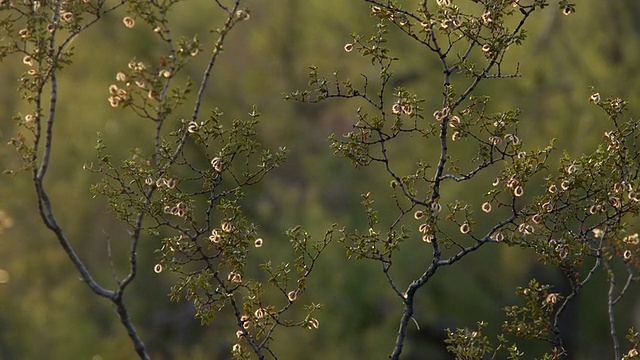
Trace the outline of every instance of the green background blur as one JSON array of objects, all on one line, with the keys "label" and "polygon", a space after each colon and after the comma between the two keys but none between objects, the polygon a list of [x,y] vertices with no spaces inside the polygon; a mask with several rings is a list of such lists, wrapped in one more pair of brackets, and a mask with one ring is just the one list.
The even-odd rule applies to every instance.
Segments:
[{"label": "green background blur", "polygon": [[[376,70],[357,54],[342,51],[352,32],[372,34],[375,22],[365,1],[323,0],[247,0],[252,18],[231,33],[206,95],[207,107],[218,106],[230,117],[246,116],[254,103],[263,115],[259,129],[261,141],[268,147],[286,146],[290,150],[288,162],[246,193],[245,208],[250,219],[258,223],[265,238],[265,256],[277,256],[289,249],[284,230],[300,224],[317,238],[333,223],[366,230],[366,219],[360,205],[360,194],[372,191],[381,207],[392,202],[386,198],[390,179],[377,167],[355,170],[346,161],[333,156],[326,137],[348,131],[355,118],[356,103],[337,101],[311,105],[282,100],[282,93],[306,88],[308,65],[316,65],[328,75],[337,70],[355,80],[360,72],[375,78]],[[607,118],[588,102],[591,85],[604,96],[616,95],[631,101],[629,116],[639,115],[640,75],[640,3],[636,0],[600,1],[580,1],[575,14],[565,17],[553,6],[532,16],[527,26],[529,36],[524,45],[510,51],[509,65],[519,64],[522,78],[485,81],[476,94],[491,95],[493,110],[523,109],[519,134],[528,149],[544,146],[553,138],[558,138],[555,165],[563,150],[575,156],[595,149],[607,124]],[[76,57],[60,80],[60,96],[52,168],[45,183],[51,193],[55,212],[80,256],[103,286],[113,285],[106,242],[110,241],[117,274],[125,274],[128,239],[126,230],[105,208],[105,200],[91,196],[88,188],[99,179],[81,168],[95,159],[94,147],[98,131],[117,158],[125,157],[129,148],[150,146],[152,125],[108,104],[108,86],[132,58],[155,62],[161,54],[154,46],[152,30],[142,24],[127,30],[122,24],[123,10],[109,14],[75,41]],[[41,224],[28,174],[0,177],[0,209],[4,212],[0,237],[0,267],[10,278],[0,285],[0,359],[135,359],[133,348],[109,303],[93,295],[81,281],[55,239]],[[348,261],[340,244],[333,244],[313,274],[303,300],[324,303],[319,330],[287,329],[276,332],[275,351],[283,359],[383,359],[392,349],[402,308],[376,263]],[[474,327],[476,321],[487,320],[493,333],[503,320],[501,308],[515,301],[514,289],[534,277],[554,284],[560,293],[568,287],[557,273],[536,263],[533,255],[517,248],[490,248],[475,253],[451,268],[444,269],[417,295],[416,318],[421,330],[411,327],[403,359],[451,359],[443,350],[444,328]],[[158,238],[144,238],[140,248],[140,275],[125,296],[132,318],[154,359],[227,359],[236,334],[225,315],[206,328],[194,319],[191,303],[171,303],[166,295],[175,278],[172,274],[153,274]],[[563,326],[574,359],[611,359],[604,277],[600,272],[566,314]],[[392,82],[426,98],[427,115],[439,107],[441,92],[441,71],[437,59],[395,30],[390,32],[390,47],[400,59]],[[25,70],[19,57],[9,57],[0,70],[0,143],[6,144],[18,129],[10,117],[25,109],[16,92],[18,76]],[[173,11],[174,29],[188,37],[198,32],[207,50],[213,45],[208,30],[215,26],[210,1],[188,1]],[[425,269],[429,254],[422,257],[418,245],[407,244],[398,255],[395,268],[402,287]],[[633,324],[640,325],[640,304],[637,290],[619,304],[619,333]],[[430,149],[419,142],[409,142],[393,150],[406,155],[406,166],[418,158],[430,158]],[[479,190],[462,186],[448,189],[448,196],[482,203]],[[19,159],[10,146],[1,145],[0,162],[2,169],[20,167]],[[204,56],[186,71],[197,80],[203,69]],[[463,160],[474,154],[475,146],[457,149]],[[532,359],[538,349],[522,345]]]}]

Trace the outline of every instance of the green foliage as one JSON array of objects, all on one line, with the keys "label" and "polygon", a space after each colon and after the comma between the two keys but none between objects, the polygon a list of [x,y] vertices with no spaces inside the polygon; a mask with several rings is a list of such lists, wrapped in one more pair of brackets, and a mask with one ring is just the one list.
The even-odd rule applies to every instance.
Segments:
[{"label": "green foliage", "polygon": [[[548,161],[554,142],[540,150],[527,151],[518,135],[519,109],[488,113],[489,97],[471,95],[482,80],[518,76],[518,72],[505,75],[502,66],[510,46],[521,45],[526,36],[523,26],[530,14],[546,6],[546,2],[487,1],[480,15],[465,11],[449,1],[438,1],[435,9],[422,1],[414,12],[405,10],[400,4],[371,2],[371,15],[378,18],[377,33],[364,42],[365,36],[352,35],[354,41],[343,48],[348,53],[355,50],[379,69],[379,78],[374,82],[365,76],[362,85],[354,87],[352,79],[341,80],[335,71],[333,83],[312,67],[309,76],[311,90],[289,94],[288,98],[312,103],[333,98],[361,100],[354,129],[341,139],[331,138],[336,153],[350,160],[356,166],[380,166],[390,177],[398,216],[388,224],[388,236],[380,236],[378,215],[369,192],[363,196],[369,231],[346,233],[347,255],[379,261],[392,288],[406,305],[392,359],[399,358],[413,307],[415,292],[430,281],[438,268],[451,265],[487,244],[499,242],[524,247],[538,254],[541,262],[551,264],[563,270],[571,284],[572,292],[557,310],[550,306],[562,298],[533,282],[522,292],[527,298],[527,307],[508,306],[504,331],[526,339],[545,340],[553,346],[550,358],[557,358],[565,352],[557,321],[567,305],[588,281],[595,269],[611,269],[610,263],[615,257],[624,262],[630,279],[637,270],[631,263],[631,249],[624,255],[617,248],[629,218],[637,213],[634,163],[627,160],[634,155],[617,133],[621,131],[617,121],[626,104],[618,98],[600,102],[600,94],[594,94],[590,100],[600,105],[616,128],[606,134],[610,142],[607,149],[574,160],[566,154],[555,180],[547,176],[548,188],[544,194],[525,197],[533,189],[527,183],[549,171]],[[388,46],[388,26],[394,26],[440,59],[443,71],[442,104],[433,114],[434,123],[418,104],[424,102],[420,96],[400,87],[394,90],[394,96],[385,96],[396,58]],[[390,271],[395,253],[400,247],[399,239],[410,239],[406,217],[413,212],[415,220],[423,220],[417,231],[432,250],[431,264],[402,291]],[[441,199],[449,182],[469,182],[494,167],[503,168],[490,189],[484,193],[487,200],[481,207],[486,214],[495,209],[497,214],[488,225],[475,230],[479,223],[471,205],[462,198],[443,203]],[[440,157],[429,163],[416,158],[413,170],[401,174],[395,165],[398,160],[390,154],[396,142],[408,137],[424,138],[424,143],[439,144]],[[466,330],[449,333],[450,350],[459,358],[479,358],[492,351],[484,337],[469,336]],[[470,159],[471,169],[458,165],[461,159],[453,150],[460,140],[477,143],[478,155]],[[574,11],[573,5],[564,2],[559,5],[566,16]],[[513,345],[511,359],[522,356]],[[378,87],[374,97],[371,93],[371,86]],[[438,214],[444,206],[448,211],[443,215]],[[634,240],[634,236],[624,238],[626,243]],[[634,128],[633,124],[625,124],[624,129]],[[615,234],[606,241],[609,230]],[[616,302],[610,297],[610,308]],[[580,274],[589,269],[585,278]]]},{"label": "green foliage", "polygon": [[[603,313],[609,324],[614,358],[637,357],[638,337],[632,328],[628,331],[629,351],[618,343],[615,308],[637,282],[639,238],[632,224],[639,210],[637,143],[640,122],[626,119],[627,102],[614,96],[604,99],[592,88],[590,101],[602,111],[609,125],[596,149],[577,156],[565,151],[556,170],[557,141],[535,141],[528,135],[526,111],[488,95],[483,84],[521,77],[516,48],[528,41],[525,25],[549,4],[545,0],[419,1],[411,2],[364,0],[365,9],[348,4],[375,22],[369,34],[352,33],[331,76],[323,76],[322,66],[309,66],[307,89],[284,95],[299,113],[343,110],[335,101],[348,105],[354,117],[343,134],[330,134],[330,148],[360,172],[375,175],[366,183],[353,182],[345,197],[361,192],[362,213],[355,214],[346,206],[335,214],[316,203],[313,186],[306,189],[311,201],[288,206],[298,217],[324,211],[332,216],[327,223],[346,222],[319,231],[319,238],[299,225],[286,230],[284,236],[269,228],[278,214],[260,222],[262,185],[278,178],[287,157],[303,170],[326,162],[313,155],[290,154],[287,147],[262,136],[262,132],[280,132],[295,145],[313,142],[314,133],[263,119],[256,106],[244,104],[244,84],[230,74],[225,85],[211,71],[225,66],[223,52],[242,51],[234,59],[246,59],[242,26],[256,20],[242,1],[215,1],[206,9],[214,28],[208,35],[185,34],[170,15],[180,11],[182,1],[152,2],[135,0],[118,2],[0,2],[4,16],[0,23],[0,59],[10,61],[17,56],[28,69],[17,78],[23,108],[12,112],[19,129],[9,142],[17,151],[22,163],[5,172],[21,177],[20,170],[31,174],[40,217],[93,293],[110,301],[140,359],[156,351],[143,343],[145,331],[138,333],[128,312],[139,300],[128,295],[153,267],[154,281],[175,302],[189,302],[205,333],[219,328],[217,350],[236,359],[278,357],[280,337],[275,331],[285,326],[319,330],[320,293],[339,293],[321,278],[346,279],[364,289],[379,284],[366,276],[347,278],[346,266],[330,245],[336,238],[349,258],[369,260],[383,271],[380,277],[391,289],[389,297],[364,294],[347,308],[385,309],[386,318],[400,314],[400,329],[394,344],[388,344],[392,359],[412,355],[413,333],[430,311],[420,303],[434,300],[426,289],[438,289],[436,274],[446,276],[443,268],[463,268],[472,258],[485,263],[516,246],[559,274],[568,287],[544,285],[535,280],[515,292],[522,300],[504,298],[506,319],[500,329],[488,329],[488,315],[474,310],[475,331],[455,321],[456,330],[448,330],[444,348],[458,359],[503,358],[518,359],[539,353],[543,359],[559,359],[571,353],[561,319],[600,272],[608,289]],[[102,96],[112,108],[109,116],[143,120],[140,134],[126,136],[133,144],[127,155],[101,133],[95,146],[98,158],[85,164],[86,176],[99,179],[90,188],[127,232],[120,244],[124,260],[113,259],[108,240],[108,283],[73,239],[88,235],[68,229],[63,214],[81,210],[61,210],[48,181],[62,176],[49,170],[56,159],[67,156],[53,145],[59,124],[73,116],[64,113],[58,86],[73,64],[75,40],[119,10],[127,13],[117,25],[150,41],[142,48],[121,49],[127,59],[111,66],[117,82],[102,86]],[[345,343],[353,341],[340,335],[344,328],[353,327],[361,343],[370,328],[384,326],[350,313],[349,318],[327,321],[336,333],[308,341],[324,341],[331,336]],[[400,80],[410,70],[420,74],[422,64],[406,60],[425,53],[439,68],[417,84]],[[273,41],[287,61],[301,62],[289,41]],[[575,4],[562,0],[557,5],[564,16],[576,12]],[[286,69],[283,82],[295,88],[295,69]],[[293,0],[287,4],[287,14],[303,13]],[[449,286],[460,292],[465,285],[455,281]],[[369,352],[379,354],[381,346],[376,341]],[[104,347],[116,350],[121,338]],[[288,197],[296,185],[285,182]],[[349,350],[335,350],[346,358]],[[495,298],[486,302],[499,307]]]}]

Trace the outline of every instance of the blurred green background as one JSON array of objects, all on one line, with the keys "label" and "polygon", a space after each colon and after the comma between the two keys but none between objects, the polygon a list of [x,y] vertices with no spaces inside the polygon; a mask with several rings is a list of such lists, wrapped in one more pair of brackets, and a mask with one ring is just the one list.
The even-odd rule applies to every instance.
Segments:
[{"label": "blurred green background", "polygon": [[[252,18],[232,31],[205,98],[208,107],[219,106],[229,118],[246,116],[254,103],[263,115],[259,138],[268,147],[286,146],[290,151],[288,162],[247,193],[245,204],[248,216],[260,226],[267,244],[264,249],[267,257],[285,252],[289,245],[283,233],[288,228],[300,224],[318,239],[332,222],[356,229],[367,229],[360,194],[372,191],[383,211],[390,180],[378,167],[357,170],[333,155],[326,137],[350,130],[358,103],[339,101],[311,105],[282,100],[282,93],[306,88],[308,65],[316,65],[328,75],[336,70],[355,79],[362,72],[375,78],[376,71],[359,55],[342,51],[352,32],[372,35],[375,22],[365,1],[321,0],[246,1]],[[519,134],[529,149],[545,145],[554,137],[560,150],[575,155],[594,150],[608,124],[606,117],[588,102],[591,85],[605,97],[612,94],[630,100],[630,117],[640,113],[639,94],[640,2],[633,0],[606,1],[586,0],[579,2],[576,13],[566,17],[553,6],[534,15],[527,26],[529,37],[523,46],[511,50],[509,65],[519,64],[522,78],[486,81],[476,93],[490,95],[494,111],[518,107],[523,111]],[[99,179],[81,168],[95,159],[96,132],[103,133],[108,148],[119,157],[127,156],[127,149],[151,144],[151,125],[107,104],[108,86],[132,58],[154,62],[161,54],[149,28],[141,24],[130,30],[122,25],[123,10],[109,14],[75,41],[76,58],[60,80],[60,101],[52,168],[46,181],[60,222],[85,263],[104,287],[113,283],[106,243],[110,242],[117,274],[124,275],[129,238],[125,229],[105,208],[105,200],[91,196],[88,187]],[[135,359],[133,348],[108,301],[95,297],[81,281],[53,236],[41,224],[29,175],[0,176],[0,272],[0,359]],[[281,359],[384,359],[392,349],[402,308],[376,263],[348,261],[341,246],[334,243],[320,263],[302,300],[323,303],[319,330],[290,329],[276,332],[275,348]],[[558,274],[536,263],[533,255],[519,249],[490,247],[441,272],[418,294],[415,314],[421,330],[411,328],[403,359],[446,359],[443,328],[474,327],[476,321],[487,320],[494,332],[503,320],[501,308],[515,301],[514,289],[534,277],[554,284],[560,292],[567,288]],[[153,274],[158,238],[144,238],[140,248],[141,274],[125,296],[133,318],[154,359],[229,359],[236,332],[225,317],[205,328],[194,319],[191,303],[171,303],[166,295],[175,278],[170,274]],[[606,313],[606,285],[600,272],[598,278],[570,308],[563,324],[574,360],[612,358]],[[390,32],[390,46],[399,58],[392,81],[426,98],[427,115],[440,106],[441,72],[437,59],[395,30]],[[18,129],[10,117],[24,109],[15,88],[24,67],[17,56],[4,61],[0,76],[0,142],[5,145]],[[206,48],[211,49],[212,5],[209,1],[188,1],[173,12],[174,29],[188,37],[198,33]],[[396,271],[403,287],[424,270],[428,253],[420,259],[421,244],[414,239],[398,254]],[[640,316],[637,290],[619,304],[619,330],[623,334]],[[419,158],[429,158],[429,149],[417,142],[393,150],[406,155],[407,164]],[[0,161],[3,169],[20,167],[19,160],[10,146],[3,146]],[[481,204],[481,192],[460,186],[449,195]],[[203,58],[188,69],[187,74],[197,80],[203,70]],[[477,150],[473,145],[459,150],[464,161]],[[533,359],[537,349],[524,346]]]}]

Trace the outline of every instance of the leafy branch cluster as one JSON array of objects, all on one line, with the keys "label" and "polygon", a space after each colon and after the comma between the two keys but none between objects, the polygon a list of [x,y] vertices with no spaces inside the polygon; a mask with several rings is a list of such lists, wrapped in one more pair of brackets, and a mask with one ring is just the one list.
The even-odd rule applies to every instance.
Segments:
[{"label": "leafy branch cluster", "polygon": [[[244,192],[285,161],[287,149],[268,150],[258,141],[256,128],[262,116],[254,106],[246,118],[230,119],[217,107],[205,114],[204,95],[230,32],[252,16],[239,0],[214,0],[213,18],[220,22],[210,47],[196,35],[178,36],[168,16],[179,1],[39,1],[0,1],[0,59],[18,55],[27,70],[19,78],[19,91],[29,108],[13,117],[23,131],[11,140],[34,184],[40,215],[92,291],[112,302],[140,358],[147,359],[150,355],[131,320],[122,296],[138,274],[138,248],[143,235],[160,239],[154,272],[171,271],[179,276],[170,293],[171,299],[192,301],[198,320],[207,325],[223,311],[235,318],[235,343],[230,350],[235,358],[278,358],[271,348],[274,331],[280,327],[318,328],[317,303],[302,305],[303,315],[291,320],[318,260],[334,237],[344,244],[348,257],[375,260],[404,308],[390,358],[399,360],[416,314],[415,297],[440,269],[453,265],[482,247],[517,246],[533,251],[542,263],[558,268],[571,286],[567,294],[534,280],[516,291],[524,304],[504,307],[506,321],[495,341],[482,333],[487,323],[479,320],[476,330],[464,329],[448,330],[447,349],[461,359],[524,357],[516,342],[533,339],[549,345],[543,359],[559,359],[567,354],[559,319],[598,271],[604,272],[609,285],[606,310],[615,359],[638,356],[639,335],[631,328],[627,335],[632,348],[623,352],[617,332],[615,307],[638,278],[640,237],[628,223],[640,210],[639,154],[640,121],[625,120],[626,101],[613,97],[603,99],[592,89],[591,102],[600,107],[612,125],[595,151],[575,159],[566,153],[555,170],[549,161],[555,142],[540,149],[528,149],[525,136],[518,131],[519,109],[492,111],[489,97],[477,94],[480,82],[520,77],[519,68],[509,69],[508,50],[526,40],[525,22],[549,3],[544,0],[472,0],[459,5],[449,0],[416,1],[410,10],[400,1],[363,0],[377,23],[372,36],[354,34],[343,50],[367,58],[378,77],[363,74],[353,81],[337,72],[328,78],[316,67],[310,67],[308,90],[294,92],[284,97],[312,104],[338,98],[358,103],[352,130],[340,137],[331,136],[331,149],[357,167],[374,166],[389,176],[389,196],[395,205],[393,218],[387,219],[375,205],[376,194],[367,192],[361,196],[368,228],[351,230],[332,226],[317,242],[299,225],[285,232],[292,249],[290,261],[274,262],[261,251],[272,241],[261,237],[259,228],[243,211]],[[107,199],[109,209],[130,229],[127,273],[108,289],[94,279],[58,220],[44,182],[51,162],[54,123],[69,120],[58,117],[58,73],[71,65],[74,39],[107,15],[121,8],[127,8],[122,23],[127,30],[151,33],[163,54],[153,59],[135,56],[115,74],[115,83],[105,86],[105,99],[113,109],[147,121],[150,135],[123,161],[115,160],[103,138],[97,138],[97,161],[84,167],[102,178],[91,190]],[[441,100],[437,104],[406,87],[392,87],[397,58],[389,37],[391,32],[402,34],[433,55],[442,67]],[[423,249],[425,267],[406,284],[398,281],[398,250],[404,247]],[[480,188],[478,198],[456,199],[448,191],[458,182]],[[413,157],[397,151],[404,141],[417,141],[427,150]],[[200,79],[193,80],[183,74],[203,55],[207,60]],[[560,0],[558,6],[565,16],[575,12],[574,4]],[[463,144],[478,149],[471,156],[463,151]],[[253,257],[267,259],[254,264]]]},{"label": "leafy branch cluster", "polygon": [[[180,278],[171,291],[171,300],[192,300],[198,318],[204,323],[212,322],[217,313],[227,309],[237,320],[236,344],[230,350],[235,358],[248,358],[252,352],[259,358],[272,353],[270,347],[273,332],[280,326],[318,328],[319,322],[312,314],[321,307],[317,304],[303,305],[305,316],[295,322],[285,313],[297,304],[316,261],[332,239],[332,230],[328,231],[324,239],[316,243],[299,226],[286,233],[292,245],[293,262],[274,264],[267,260],[259,266],[248,261],[249,253],[270,245],[260,237],[258,227],[245,217],[241,205],[245,189],[261,181],[266,174],[283,163],[286,158],[286,149],[268,150],[257,141],[255,127],[259,124],[260,114],[254,107],[246,119],[228,120],[220,109],[213,108],[207,116],[202,114],[205,90],[210,86],[212,72],[230,32],[241,22],[250,20],[250,12],[238,1],[215,1],[214,16],[221,19],[221,26],[211,32],[217,37],[211,49],[204,48],[197,35],[177,39],[168,15],[180,1],[133,1],[53,1],[3,2],[2,38],[1,59],[16,53],[23,55],[22,63],[30,69],[21,76],[19,90],[32,109],[14,118],[26,130],[10,141],[24,160],[22,170],[31,171],[43,221],[54,232],[64,249],[93,291],[113,302],[140,358],[149,358],[149,353],[133,325],[122,297],[138,273],[138,248],[143,235],[162,238],[154,271],[159,274],[166,270],[179,274]],[[95,281],[56,219],[54,209],[43,182],[51,158],[54,122],[68,121],[56,115],[58,75],[72,60],[72,40],[107,14],[125,6],[128,14],[121,20],[127,31],[152,32],[164,54],[155,59],[134,58],[115,75],[116,82],[108,86],[108,105],[131,112],[134,118],[149,119],[151,148],[142,141],[126,160],[115,161],[101,135],[96,143],[97,162],[85,165],[86,170],[102,175],[103,180],[91,187],[93,192],[106,198],[110,210],[129,227],[128,274],[121,278],[114,276],[115,290],[105,289]],[[207,55],[207,64],[194,93],[194,80],[181,75],[194,59]],[[265,296],[265,285],[271,285],[280,296],[277,301]],[[179,116],[190,102],[193,107],[186,119]]]},{"label": "leafy branch cluster", "polygon": [[[371,16],[378,20],[373,36],[352,35],[353,41],[345,45],[344,50],[368,58],[379,74],[375,82],[363,73],[359,82],[342,78],[337,72],[330,78],[322,76],[317,67],[311,67],[308,90],[288,94],[288,98],[311,103],[339,98],[359,102],[352,131],[331,139],[334,151],[357,167],[378,165],[389,175],[397,216],[388,222],[381,222],[370,191],[363,195],[369,230],[344,231],[342,238],[348,255],[378,261],[392,289],[405,304],[392,360],[400,357],[410,322],[414,317],[415,292],[429,282],[439,268],[451,265],[485,245],[502,244],[530,249],[537,254],[541,262],[561,269],[571,286],[570,294],[558,294],[533,280],[528,288],[517,292],[526,297],[526,306],[506,306],[504,332],[521,338],[542,340],[551,344],[545,359],[559,358],[567,354],[558,322],[565,309],[598,270],[606,272],[610,287],[607,309],[615,358],[620,358],[620,347],[616,333],[614,307],[638,278],[638,235],[630,233],[629,220],[638,213],[638,168],[636,140],[639,134],[636,121],[621,121],[627,104],[619,98],[602,99],[594,91],[590,100],[602,109],[611,122],[611,130],[605,133],[605,141],[595,152],[575,159],[565,154],[557,171],[552,170],[548,160],[554,148],[554,141],[544,148],[528,150],[523,136],[518,133],[519,109],[491,113],[488,109],[489,97],[475,94],[479,82],[520,76],[517,66],[513,73],[506,72],[504,64],[510,48],[521,44],[527,36],[523,25],[532,14],[548,5],[547,1],[474,1],[474,6],[459,6],[447,0],[420,1],[409,11],[401,2],[368,0]],[[425,99],[405,88],[390,89],[393,65],[399,62],[388,39],[390,28],[400,31],[437,57],[442,67],[442,99],[430,116]],[[499,349],[507,350],[509,358],[519,358],[524,354],[502,334],[496,347],[480,334],[481,327],[476,331],[460,330],[449,333],[448,349],[459,358],[480,358]],[[394,257],[402,244],[419,238],[431,248],[430,264],[409,284],[399,285],[392,272]],[[445,191],[451,183],[470,183],[478,177],[490,178],[497,173],[495,180],[483,192],[484,199],[449,199]],[[409,156],[393,149],[414,138],[422,139],[425,149],[439,149],[439,157],[418,154],[412,169],[407,172],[402,166]],[[477,145],[477,153],[467,159],[457,151],[460,143]],[[561,0],[558,5],[565,16],[575,11],[573,4]],[[623,286],[617,285],[617,277],[623,277]],[[473,203],[483,203],[477,211]]]}]

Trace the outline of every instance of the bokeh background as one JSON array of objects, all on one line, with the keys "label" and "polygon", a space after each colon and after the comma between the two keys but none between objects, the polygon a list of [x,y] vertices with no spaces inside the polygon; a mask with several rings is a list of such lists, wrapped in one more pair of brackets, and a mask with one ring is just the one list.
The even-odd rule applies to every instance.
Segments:
[{"label": "bokeh background", "polygon": [[[384,215],[390,179],[376,167],[354,170],[347,161],[333,156],[327,137],[350,130],[358,103],[335,101],[312,105],[283,100],[282,93],[306,88],[308,65],[316,65],[329,76],[335,70],[355,79],[361,72],[374,77],[377,70],[357,54],[343,52],[351,33],[373,34],[375,22],[365,1],[321,0],[246,1],[252,17],[233,31],[212,77],[213,82],[206,96],[207,107],[219,106],[229,118],[246,116],[254,103],[263,115],[259,131],[261,141],[270,149],[285,145],[290,151],[287,163],[246,193],[245,210],[265,235],[265,257],[285,254],[289,246],[283,231],[299,224],[319,239],[333,222],[352,229],[367,229],[360,194],[372,191]],[[631,100],[629,117],[640,115],[640,67],[640,2],[633,0],[604,1],[582,0],[575,13],[565,17],[553,5],[533,16],[527,24],[528,38],[523,46],[512,49],[508,64],[519,67],[522,78],[486,81],[477,93],[491,96],[493,110],[520,108],[522,112],[519,134],[528,149],[545,146],[553,138],[557,138],[554,165],[563,151],[576,156],[593,150],[601,140],[608,120],[589,100],[591,85],[604,96],[613,95]],[[130,30],[121,25],[125,9],[110,14],[75,41],[75,60],[60,79],[60,102],[51,172],[46,182],[60,222],[85,263],[104,287],[114,283],[106,243],[111,244],[116,272],[124,275],[128,242],[126,229],[105,208],[105,199],[93,197],[88,188],[99,179],[81,168],[95,160],[94,145],[99,131],[116,158],[124,158],[132,147],[149,147],[151,125],[120,109],[112,109],[107,102],[109,84],[115,83],[115,74],[134,58],[154,62],[162,54],[150,29],[141,24]],[[0,176],[0,359],[135,359],[132,346],[108,302],[93,295],[81,280],[52,235],[41,224],[29,175]],[[303,300],[324,304],[318,330],[289,329],[276,333],[275,349],[282,359],[384,359],[392,349],[402,308],[376,263],[347,261],[343,247],[335,243],[326,253],[308,284]],[[503,320],[501,308],[516,301],[513,290],[533,277],[553,284],[560,293],[568,288],[559,274],[536,263],[535,256],[517,248],[495,247],[481,251],[440,273],[419,293],[416,314],[420,329],[411,328],[404,359],[451,359],[443,350],[444,328],[474,327],[477,320],[486,320],[494,334]],[[175,277],[152,272],[159,238],[146,237],[140,246],[141,274],[126,295],[133,319],[153,357],[159,359],[229,359],[235,332],[225,315],[208,327],[194,320],[191,303],[171,303],[167,295]],[[600,272],[566,314],[563,324],[573,359],[611,359],[604,275]],[[439,107],[441,72],[437,59],[396,31],[389,32],[390,46],[399,59],[392,82],[426,98],[427,115]],[[3,170],[20,167],[19,159],[7,142],[18,130],[11,117],[25,109],[16,91],[18,76],[25,70],[18,57],[9,57],[0,69],[0,164]],[[174,29],[188,37],[198,33],[206,48],[211,49],[210,29],[217,26],[211,1],[188,1],[173,11]],[[407,281],[423,272],[429,254],[416,238],[397,255],[399,281]],[[640,328],[639,297],[635,290],[617,307],[620,333],[633,324]],[[431,149],[418,141],[393,150],[406,155],[407,166],[417,158],[429,158]],[[481,193],[475,188],[452,188],[449,195],[482,203]],[[196,61],[186,73],[197,80],[205,63]],[[470,144],[457,150],[464,158],[477,150]],[[535,345],[522,345],[531,357],[538,354]]]}]

